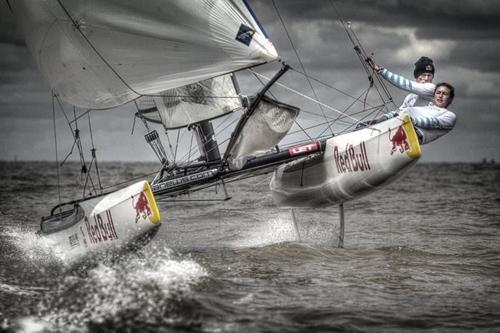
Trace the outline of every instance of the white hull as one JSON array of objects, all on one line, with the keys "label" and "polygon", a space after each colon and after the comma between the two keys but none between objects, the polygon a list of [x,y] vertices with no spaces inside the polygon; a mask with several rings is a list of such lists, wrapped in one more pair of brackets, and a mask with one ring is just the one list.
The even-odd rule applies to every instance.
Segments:
[{"label": "white hull", "polygon": [[150,187],[147,181],[141,181],[126,188],[102,197],[92,199],[79,203],[79,214],[71,216],[74,220],[68,227],[59,226],[53,231],[55,225],[61,223],[61,219],[56,218],[43,222],[41,236],[50,242],[57,256],[61,257],[67,261],[74,261],[89,255],[111,251],[120,250],[131,246],[139,239],[153,233],[160,224],[160,215]]},{"label": "white hull", "polygon": [[273,175],[270,186],[275,203],[281,207],[320,207],[344,202],[368,193],[398,178],[403,172],[416,163],[421,154],[420,146],[410,118],[407,116],[403,118],[394,118],[360,130],[328,139],[324,154],[311,156],[280,166]]}]

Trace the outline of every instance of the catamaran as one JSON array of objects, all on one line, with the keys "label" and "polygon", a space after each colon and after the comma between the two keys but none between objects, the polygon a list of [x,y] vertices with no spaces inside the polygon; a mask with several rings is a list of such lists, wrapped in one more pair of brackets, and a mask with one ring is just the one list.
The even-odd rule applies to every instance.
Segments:
[{"label": "catamaran", "polygon": [[[343,204],[388,184],[414,165],[421,155],[420,145],[409,117],[398,117],[358,130],[354,126],[368,114],[383,110],[388,103],[385,99],[377,106],[368,105],[359,98],[353,98],[353,103],[363,107],[355,113],[336,109],[302,93],[297,94],[320,105],[324,122],[306,128],[300,123],[303,110],[277,98],[272,90],[280,88],[291,94],[297,91],[278,81],[291,70],[311,79],[303,70],[296,70],[281,60],[273,44],[245,0],[211,0],[197,1],[175,0],[122,1],[100,0],[48,0],[40,1],[18,0],[11,5],[36,63],[53,90],[53,98],[75,107],[74,118],[69,124],[77,147],[81,147],[76,120],[92,112],[102,112],[132,102],[136,108],[135,118],[142,121],[147,130],[145,139],[159,159],[158,174],[149,182],[145,180],[116,191],[104,191],[98,187],[90,195],[84,191],[83,197],[57,205],[41,223],[40,234],[62,246],[66,252],[80,255],[127,246],[139,239],[152,236],[162,223],[155,197],[167,200],[212,187],[223,188],[225,200],[229,198],[225,183],[272,172],[270,190],[277,206],[290,208],[339,206],[341,210],[339,246],[343,246],[344,231]],[[254,77],[263,85],[256,93],[243,94],[238,78],[243,72]],[[259,65],[277,63],[279,70],[271,78],[258,72]],[[367,56],[352,31],[346,28],[361,60]],[[374,73],[370,73],[370,87],[383,85]],[[98,178],[97,158],[93,147],[91,165]],[[82,158],[82,173],[91,174],[87,162]],[[313,135],[306,132],[321,125],[325,129]],[[332,125],[347,124],[343,130],[334,133]],[[178,159],[176,144],[187,153]],[[293,140],[288,139],[301,133],[303,138]],[[167,139],[170,152],[163,144]],[[324,110],[338,113],[331,116]]]}]

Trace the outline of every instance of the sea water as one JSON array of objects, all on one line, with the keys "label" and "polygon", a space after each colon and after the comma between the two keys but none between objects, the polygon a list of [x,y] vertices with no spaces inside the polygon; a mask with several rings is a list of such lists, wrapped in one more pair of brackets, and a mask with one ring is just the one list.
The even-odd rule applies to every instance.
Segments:
[{"label": "sea water", "polygon": [[[275,208],[268,188],[269,175],[227,184],[230,201],[223,201],[225,192],[218,188],[176,199],[158,198],[163,224],[154,239],[139,251],[110,255],[72,266],[53,253],[51,247],[35,234],[40,220],[60,200],[71,200],[82,195],[81,185],[85,183],[78,166],[70,164],[61,169],[59,183],[53,163],[2,162],[0,166],[2,185],[0,192],[0,331],[25,332],[334,332],[438,332],[497,331],[500,327],[500,166],[493,164],[418,164],[403,177],[383,189],[345,205],[345,237],[343,249],[337,248],[339,224],[338,207],[296,211],[296,229],[290,211]],[[106,163],[101,165],[102,186],[149,174],[155,170],[156,165],[135,163]]]}]

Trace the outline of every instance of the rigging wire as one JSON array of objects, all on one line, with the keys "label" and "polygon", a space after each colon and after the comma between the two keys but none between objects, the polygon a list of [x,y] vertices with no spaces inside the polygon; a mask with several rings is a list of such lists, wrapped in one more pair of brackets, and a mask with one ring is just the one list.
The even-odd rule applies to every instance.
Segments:
[{"label": "rigging wire", "polygon": [[[170,151],[170,152],[172,155],[172,157],[175,157],[174,151],[173,152],[173,147],[169,136],[168,134],[168,130],[165,130],[165,134],[167,138],[168,144]],[[176,160],[175,162],[175,158],[174,158],[172,162],[175,166]]]},{"label": "rigging wire", "polygon": [[[85,194],[87,187],[87,185],[89,182],[90,181],[93,191],[94,189],[94,193],[96,192],[95,189],[95,185],[91,176],[90,173],[91,172],[94,160],[92,159],[89,165],[88,173],[86,175],[85,181],[83,189],[82,198],[85,198],[86,195]],[[89,196],[93,196],[92,192],[90,190],[89,195]]]},{"label": "rigging wire", "polygon": [[174,162],[175,163],[177,156],[177,154],[179,143],[180,129],[177,130],[177,135],[175,147],[174,160],[173,158]]},{"label": "rigging wire", "polygon": [[82,118],[88,114],[90,112],[94,110],[91,109],[89,109],[87,110],[78,116],[74,118],[76,119],[70,121],[70,125],[71,124],[74,122],[75,122],[81,118]]},{"label": "rigging wire", "polygon": [[92,155],[92,159],[95,160],[95,165],[99,188],[102,192],[102,187],[99,169],[98,166],[98,162],[96,154],[96,149],[94,145],[93,134],[91,122],[90,113],[88,113],[89,130],[90,134],[92,149],[91,148]]},{"label": "rigging wire", "polygon": [[[75,130],[72,126],[72,121],[70,121],[66,115],[59,98],[57,98],[60,107],[67,121],[74,140],[71,148],[69,152],[60,164],[61,168],[73,152],[75,146],[77,147],[79,155],[80,163],[81,168],[80,173],[81,176],[87,172],[87,168],[82,145],[81,141],[80,132],[76,118],[76,109],[73,105],[73,114],[74,118]],[[80,180],[81,182],[81,177]]]},{"label": "rigging wire", "polygon": [[[306,73],[305,67],[292,40],[290,35],[287,29],[283,19],[275,2],[275,0],[272,0],[273,5],[279,18],[282,25],[289,41],[292,47],[298,60],[303,72]],[[307,81],[314,95],[315,99],[319,101],[319,98],[311,82],[306,75]],[[318,105],[321,111],[325,118],[326,120],[326,115],[324,110],[322,106],[322,104],[318,103]],[[333,137],[335,135],[332,128],[330,127],[331,133]]]},{"label": "rigging wire", "polygon": [[[94,181],[91,175],[91,170],[94,163],[95,165],[97,178],[100,189],[102,193],[102,187],[96,154],[96,150],[94,146],[91,122],[90,121],[90,109],[83,113],[83,115],[87,115],[89,122],[89,128],[92,145],[91,153],[92,155],[92,159],[88,167],[86,163],[83,151],[83,147],[81,141],[80,132],[77,121],[82,115],[78,117],[76,115],[76,107],[73,105],[73,113],[74,119],[70,121],[63,106],[61,101],[55,93],[54,97],[67,123],[74,140],[73,144],[70,151],[62,162],[58,164],[61,168],[73,152],[75,146],[78,148],[81,168],[80,175],[86,174],[83,189],[83,198],[85,198],[85,193],[89,181],[95,194],[97,192],[95,186]],[[54,113],[55,111],[55,102],[54,104]],[[73,130],[73,123],[75,127]],[[88,194],[92,196],[92,193]]]},{"label": "rigging wire", "polygon": [[[191,131],[190,148],[189,146],[188,153],[188,159],[190,158],[191,154],[191,153],[193,150],[193,146],[194,134],[195,136],[194,131]],[[183,159],[186,157],[184,156],[181,158]]]},{"label": "rigging wire", "polygon": [[[60,179],[60,174],[58,158],[58,152],[57,131],[56,122],[55,107],[55,103],[54,101],[56,96],[53,90],[52,92],[52,109],[53,127],[54,137],[55,153],[56,165],[57,179],[58,199],[58,203],[60,206],[61,202]],[[61,208],[60,211],[61,213]]]},{"label": "rigging wire", "polygon": [[[294,68],[291,68],[291,70],[308,78],[327,87],[353,99],[354,99],[354,103],[356,102],[360,102],[360,97],[356,97],[338,88],[334,87],[334,86],[316,78],[306,73],[300,71]],[[370,106],[372,105],[368,104],[366,104]]]},{"label": "rigging wire", "polygon": [[[312,98],[302,93],[298,92],[298,91],[278,82],[276,82],[276,84],[306,99],[321,105],[339,114],[340,114],[344,115],[344,113],[333,107]],[[250,69],[250,71],[251,71],[264,78],[268,80],[270,80],[271,79],[262,74],[256,72]],[[354,118],[349,115],[345,115],[346,117],[350,118],[356,122],[358,122],[359,121],[355,118]]]},{"label": "rigging wire", "polygon": [[[69,152],[60,164],[61,168],[73,152],[75,145],[79,151],[79,155],[81,167],[81,174],[87,172],[86,164],[81,143],[78,126],[76,119],[76,114],[75,107],[73,107],[73,111],[75,120],[70,121],[62,104],[58,96],[55,96],[58,106],[65,118],[73,138],[73,144]],[[74,130],[72,125],[74,122],[75,126]]]},{"label": "rigging wire", "polygon": [[76,119],[76,108],[77,107],[73,106],[73,113],[75,120],[75,136],[78,140],[77,145],[79,153],[80,160],[81,166],[81,174],[87,172],[86,164],[85,159],[83,153],[83,148],[81,143],[80,132],[79,128],[78,127],[78,123]]},{"label": "rigging wire", "polygon": [[134,113],[133,118],[133,120],[131,134],[129,135],[133,135],[134,134],[135,126],[137,117]]},{"label": "rigging wire", "polygon": [[365,71],[368,75],[370,81],[370,85],[374,84],[373,79],[374,75],[377,81],[388,100],[387,102],[380,91],[378,85],[374,85],[379,96],[382,100],[385,106],[386,105],[392,102],[395,106],[393,99],[386,85],[377,72],[369,69],[366,62],[370,57],[368,56],[355,32],[351,27],[350,22],[346,22],[343,18],[343,16],[340,11],[335,5],[333,0],[329,0],[329,3],[337,15],[349,39],[353,45],[357,55]]}]

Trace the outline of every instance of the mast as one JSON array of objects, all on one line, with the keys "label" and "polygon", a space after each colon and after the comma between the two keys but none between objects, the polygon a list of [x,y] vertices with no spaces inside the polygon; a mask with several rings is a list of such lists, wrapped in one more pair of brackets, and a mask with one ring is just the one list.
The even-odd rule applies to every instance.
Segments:
[{"label": "mast", "polygon": [[203,121],[203,122],[196,124],[192,126],[192,130],[194,130],[196,137],[199,149],[201,154],[200,159],[207,162],[211,162],[220,161],[221,157],[215,135],[212,123],[209,121]]}]

